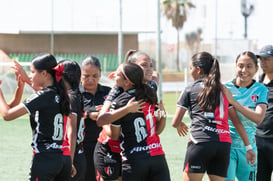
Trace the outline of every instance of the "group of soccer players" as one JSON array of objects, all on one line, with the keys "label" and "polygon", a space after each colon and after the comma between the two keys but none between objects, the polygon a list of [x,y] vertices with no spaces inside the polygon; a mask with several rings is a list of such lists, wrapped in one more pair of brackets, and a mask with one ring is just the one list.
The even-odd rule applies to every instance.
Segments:
[{"label": "group of soccer players", "polygon": [[[164,152],[158,135],[164,130],[166,122],[166,114],[162,101],[158,101],[156,92],[159,81],[154,78],[152,59],[149,55],[141,51],[129,50],[124,61],[111,76],[116,80],[112,88],[100,84],[101,70],[100,62],[95,56],[88,56],[83,59],[81,66],[73,60],[65,59],[58,62],[52,54],[40,54],[33,58],[30,65],[31,73],[29,78],[18,62],[14,61],[14,70],[19,85],[11,102],[7,103],[0,88],[0,113],[5,120],[9,121],[28,113],[33,134],[32,144],[33,150],[33,155],[29,178],[30,181],[59,180],[87,180],[119,180],[132,181],[147,180],[166,181],[170,180],[170,175]],[[242,52],[236,59],[236,78],[225,84],[221,84],[219,62],[209,52],[199,52],[190,59],[190,72],[193,78],[194,82],[186,87],[178,100],[176,112],[171,123],[177,130],[179,135],[187,135],[188,127],[182,120],[187,110],[191,119],[190,136],[185,157],[184,166],[183,180],[202,180],[204,173],[208,174],[209,179],[213,181],[228,180],[256,180],[256,175],[258,180],[270,180],[272,169],[272,138],[273,126],[270,121],[273,114],[271,110],[272,98],[271,81],[273,77],[273,49],[271,45],[267,45],[256,54],[249,51]],[[20,103],[23,92],[25,81],[36,91],[27,99]],[[259,83],[253,78],[258,70],[258,58],[264,72]],[[263,171],[266,164],[267,172]]]}]

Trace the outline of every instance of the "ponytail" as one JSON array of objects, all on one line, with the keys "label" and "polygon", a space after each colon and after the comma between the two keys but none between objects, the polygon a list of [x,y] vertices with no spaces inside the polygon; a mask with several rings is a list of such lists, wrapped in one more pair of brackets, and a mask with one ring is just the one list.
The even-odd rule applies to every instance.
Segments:
[{"label": "ponytail", "polygon": [[221,85],[220,78],[220,72],[219,63],[217,59],[214,59],[213,62],[212,66],[210,69],[209,74],[205,77],[204,82],[204,86],[203,90],[199,93],[198,98],[197,96],[198,103],[202,110],[207,111],[214,111],[220,104],[220,94],[222,83]]},{"label": "ponytail", "polygon": [[84,106],[82,94],[80,92],[79,87],[81,76],[81,69],[78,63],[75,61],[68,59],[64,59],[59,62],[59,65],[63,65],[63,69],[62,76],[63,80],[70,85],[71,89],[76,92],[78,98],[79,98],[81,105],[81,110],[84,110]]},{"label": "ponytail", "polygon": [[54,85],[57,87],[57,91],[61,99],[60,100],[60,105],[61,113],[67,116],[69,115],[70,111],[70,101],[64,82],[62,75],[63,71],[63,65],[62,63],[58,65],[54,67],[53,66],[53,70],[55,70],[54,76],[53,77],[54,81]]},{"label": "ponytail", "polygon": [[57,88],[57,91],[60,96],[61,99],[60,104],[61,113],[67,116],[69,115],[70,111],[70,101],[67,91],[66,87],[65,87],[63,79],[61,78],[59,82],[56,81],[56,78],[53,79],[55,80],[54,83]]},{"label": "ponytail", "polygon": [[203,111],[214,111],[220,104],[220,93],[222,85],[221,86],[220,77],[220,71],[219,64],[218,60],[213,57],[210,53],[206,52],[200,52],[192,56],[192,65],[195,67],[199,67],[202,71],[203,75],[200,75],[204,77],[204,79],[203,84],[204,82],[204,87],[198,95],[197,98],[198,104]]},{"label": "ponytail", "polygon": [[156,104],[158,103],[156,91],[148,85],[146,84],[142,84],[141,87],[137,88],[136,87],[135,97],[136,95],[136,100],[140,100],[142,99],[146,102],[148,102],[152,104]]}]

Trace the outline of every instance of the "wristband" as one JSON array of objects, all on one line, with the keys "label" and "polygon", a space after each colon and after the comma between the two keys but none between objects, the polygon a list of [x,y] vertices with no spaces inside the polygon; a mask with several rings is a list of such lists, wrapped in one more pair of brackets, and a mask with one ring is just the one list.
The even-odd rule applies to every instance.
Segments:
[{"label": "wristband", "polygon": [[246,147],[245,145],[246,151],[252,150],[252,146],[251,145],[247,145]]}]

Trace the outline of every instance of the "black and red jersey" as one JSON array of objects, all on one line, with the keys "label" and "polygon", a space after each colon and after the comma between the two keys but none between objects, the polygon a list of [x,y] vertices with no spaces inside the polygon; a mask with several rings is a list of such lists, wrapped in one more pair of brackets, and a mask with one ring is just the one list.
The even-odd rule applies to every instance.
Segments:
[{"label": "black and red jersey", "polygon": [[107,96],[106,100],[105,101],[111,102],[123,92],[123,89],[120,87],[115,86],[113,87],[112,87]]},{"label": "black and red jersey", "polygon": [[203,142],[213,141],[220,142],[227,142],[231,143],[231,139],[230,134],[228,120],[228,114],[229,104],[227,99],[223,93],[221,93],[220,106],[218,106],[214,112],[206,112],[202,111],[197,101],[197,97],[200,92],[204,87],[202,78],[194,82],[190,85],[186,87],[184,91],[181,94],[180,98],[178,99],[177,106],[181,107],[188,110],[190,115],[191,121],[190,138],[194,143]]},{"label": "black and red jersey", "polygon": [[83,116],[84,112],[83,102],[82,101],[80,97],[81,97],[80,93],[76,91],[70,90],[69,93],[71,109],[71,113],[77,116],[77,139],[76,152],[82,153],[83,151],[83,142],[85,134],[84,133],[85,125]]},{"label": "black and red jersey", "polygon": [[32,143],[33,151],[34,153],[47,152],[62,152],[61,150],[62,146],[64,130],[64,118],[61,112],[60,107],[60,97],[57,92],[57,88],[54,86],[50,86],[40,90],[33,94],[23,102],[26,109],[30,116],[30,122],[33,133],[33,138]]},{"label": "black and red jersey", "polygon": [[[149,157],[159,155],[164,155],[164,153],[160,141],[160,139],[156,132],[156,120],[154,115],[155,109],[155,105],[150,105],[152,104],[145,103],[145,108],[142,109],[143,113],[130,113],[113,123],[111,124],[114,126],[120,126],[121,128],[120,145],[121,143],[122,154],[123,160],[130,159],[135,159]],[[113,101],[111,105],[111,109],[117,109],[126,105],[130,99],[134,96],[135,90],[136,89],[132,89],[124,92]]]},{"label": "black and red jersey", "polygon": [[[111,89],[110,87],[105,86],[98,84],[97,92],[94,95],[88,92],[84,91],[82,93],[84,101],[84,106],[86,113],[94,112],[98,112],[96,110],[96,106],[100,105],[104,105],[103,104],[106,99],[108,94]],[[86,118],[85,121],[85,134],[84,143],[96,142],[100,132],[101,132],[102,128],[97,126],[96,120],[91,120],[90,118]]]},{"label": "black and red jersey", "polygon": [[[71,114],[73,114],[77,116],[77,138],[76,145],[75,154],[79,154],[83,153],[83,147],[84,131],[85,127],[84,124],[84,120],[83,115],[84,111],[83,104],[80,98],[81,97],[80,93],[77,92],[72,90],[69,90],[70,106]],[[67,116],[64,116],[64,138],[62,147],[63,155],[70,155],[70,149],[68,139],[68,137],[66,133],[67,121]]]}]

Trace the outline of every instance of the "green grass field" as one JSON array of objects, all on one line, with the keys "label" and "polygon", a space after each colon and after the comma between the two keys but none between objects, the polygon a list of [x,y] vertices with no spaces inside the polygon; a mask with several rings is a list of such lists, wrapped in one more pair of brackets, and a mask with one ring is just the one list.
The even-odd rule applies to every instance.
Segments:
[{"label": "green grass field", "polygon": [[[1,165],[0,168],[0,181],[4,180],[21,181],[27,180],[28,176],[29,170],[32,154],[31,142],[32,138],[28,117],[24,115],[24,117],[8,122],[4,121],[0,118],[0,149],[1,153],[0,160]],[[164,150],[166,154],[166,158],[168,163],[172,181],[178,181],[182,180],[182,171],[186,146],[189,137],[179,137],[175,129],[171,125],[171,117],[168,117],[166,127],[164,131],[160,136],[162,145]],[[174,115],[176,107],[176,102],[178,95],[170,93],[163,95],[163,101],[168,115]],[[189,118],[186,117],[184,121],[189,122]]]},{"label": "green grass field", "polygon": [[[0,148],[1,152],[0,161],[1,165],[0,170],[0,181],[4,180],[21,181],[27,180],[28,176],[31,159],[32,155],[31,142],[31,131],[29,123],[28,118],[23,119],[18,119],[10,122],[6,122],[0,119],[0,140],[1,144]],[[171,119],[168,120],[166,127],[164,131],[160,136],[162,145],[165,152],[172,180],[175,181],[182,180],[182,173],[183,163],[188,137],[179,137],[175,129],[170,126]]]}]

